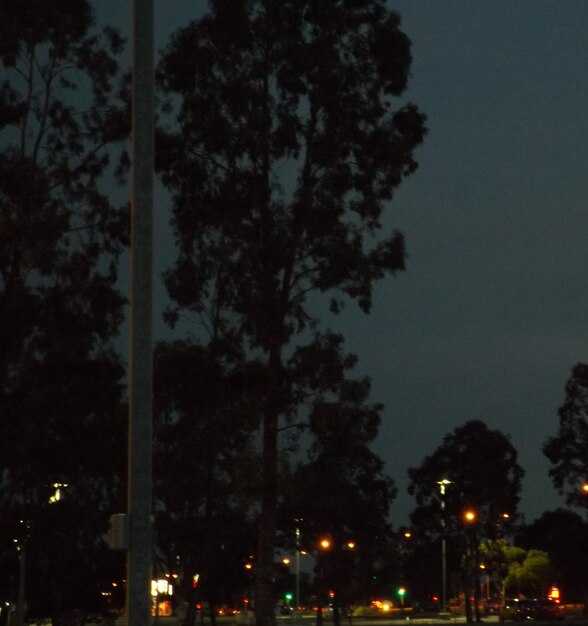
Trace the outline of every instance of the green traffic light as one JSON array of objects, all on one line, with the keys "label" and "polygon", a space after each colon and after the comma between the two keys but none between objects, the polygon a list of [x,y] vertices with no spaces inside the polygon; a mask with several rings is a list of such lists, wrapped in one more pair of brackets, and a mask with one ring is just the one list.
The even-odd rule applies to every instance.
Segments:
[{"label": "green traffic light", "polygon": [[397,594],[402,597],[403,596],[406,594],[406,589],[405,587],[402,587],[398,588]]}]

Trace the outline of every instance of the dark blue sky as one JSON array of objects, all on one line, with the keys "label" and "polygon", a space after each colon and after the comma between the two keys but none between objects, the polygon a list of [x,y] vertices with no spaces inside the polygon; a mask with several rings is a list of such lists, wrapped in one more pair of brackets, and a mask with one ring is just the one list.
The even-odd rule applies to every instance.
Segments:
[{"label": "dark blue sky", "polygon": [[[466,1],[406,0],[392,3],[403,17],[404,30],[413,41],[413,76],[407,96],[429,115],[430,134],[419,153],[420,171],[399,190],[391,218],[406,234],[410,256],[407,274],[380,286],[373,314],[353,331],[353,342],[374,382],[374,395],[383,399],[389,409],[377,448],[399,481],[406,469],[434,450],[446,433],[470,419],[479,419],[511,436],[525,473],[522,507],[528,521],[561,503],[547,476],[548,464],[541,451],[542,443],[557,431],[557,410],[564,398],[564,386],[573,364],[588,357],[588,80],[588,3],[580,1]],[[402,514],[412,504],[407,497],[398,499],[397,510]]]},{"label": "dark blue sky", "polygon": [[[557,431],[557,410],[564,400],[564,385],[574,364],[588,358],[588,59],[588,3],[581,0],[398,0],[389,4],[402,15],[404,30],[413,42],[414,62],[409,90],[398,102],[413,101],[428,115],[430,133],[417,155],[420,170],[403,184],[390,208],[386,225],[405,231],[409,255],[407,272],[378,285],[372,314],[365,318],[352,306],[332,327],[346,333],[349,348],[360,356],[358,370],[373,378],[372,399],[386,404],[381,433],[374,448],[384,459],[400,490],[393,509],[395,523],[405,523],[413,504],[406,492],[406,471],[436,449],[446,434],[471,419],[479,419],[510,436],[526,472],[521,510],[529,521],[562,503],[548,479],[548,464],[540,449],[547,438]],[[158,49],[176,27],[186,23],[205,3],[192,0],[155,0]],[[98,18],[128,30],[130,7],[119,0],[95,0]],[[164,222],[169,208],[163,202],[157,208]],[[159,249],[157,258],[162,265],[166,253]]]}]

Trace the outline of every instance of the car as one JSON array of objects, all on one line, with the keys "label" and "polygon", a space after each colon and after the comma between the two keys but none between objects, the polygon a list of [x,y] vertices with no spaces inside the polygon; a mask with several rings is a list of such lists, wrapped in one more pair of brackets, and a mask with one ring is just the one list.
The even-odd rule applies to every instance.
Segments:
[{"label": "car", "polygon": [[550,620],[562,620],[565,616],[565,611],[564,607],[549,599],[525,599],[523,600],[513,599],[506,600],[499,613],[499,621],[502,622],[509,620],[513,621]]},{"label": "car", "polygon": [[524,613],[525,619],[532,620],[562,620],[565,616],[565,608],[551,599],[534,599],[532,600],[526,600],[525,603]]},{"label": "car", "polygon": [[499,614],[502,607],[502,604],[499,598],[487,598],[484,603],[484,612],[491,614]]},{"label": "car", "polygon": [[500,609],[498,615],[500,623],[508,620],[515,621],[519,621],[522,619],[521,614],[521,601],[517,599],[506,599],[504,603]]}]

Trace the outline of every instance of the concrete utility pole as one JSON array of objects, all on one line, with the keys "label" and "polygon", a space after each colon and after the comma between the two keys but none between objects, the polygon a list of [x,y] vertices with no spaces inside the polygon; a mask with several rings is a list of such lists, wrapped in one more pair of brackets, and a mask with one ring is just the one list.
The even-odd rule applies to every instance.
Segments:
[{"label": "concrete utility pole", "polygon": [[132,12],[133,72],[132,95],[132,150],[131,249],[131,295],[129,365],[129,397],[128,500],[129,546],[127,562],[127,626],[145,626],[151,623],[151,597],[150,593],[152,542],[151,516],[152,504],[152,347],[151,327],[152,307],[152,229],[154,150],[153,96],[154,90],[153,49],[153,0],[134,0]]}]

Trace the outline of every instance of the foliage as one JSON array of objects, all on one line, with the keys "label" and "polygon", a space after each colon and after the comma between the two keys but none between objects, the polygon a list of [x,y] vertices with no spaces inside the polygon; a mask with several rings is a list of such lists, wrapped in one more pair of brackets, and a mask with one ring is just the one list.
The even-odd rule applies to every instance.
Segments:
[{"label": "foliage", "polygon": [[[48,577],[62,590],[73,584],[79,573],[63,565],[75,556],[92,571],[92,561],[99,562],[100,538],[123,474],[123,367],[112,344],[123,318],[124,300],[116,289],[116,261],[126,242],[126,211],[113,207],[101,185],[102,176],[116,166],[107,147],[127,136],[126,93],[113,90],[119,69],[115,58],[123,42],[111,28],[94,34],[91,5],[84,0],[48,2],[33,0],[23,3],[5,2],[0,7],[0,56],[3,80],[0,90],[0,416],[0,510],[4,515],[24,517],[31,525],[30,586],[35,589],[35,575]],[[71,520],[58,520],[47,502],[52,482],[69,483]],[[53,557],[49,551],[58,543],[50,537],[71,525],[81,530]],[[58,608],[66,600],[56,591],[45,611]]]},{"label": "foliage", "polygon": [[155,424],[154,489],[161,573],[181,570],[184,597],[189,600],[193,574],[199,574],[198,593],[212,608],[245,591],[248,583],[243,566],[253,550],[254,535],[252,507],[258,492],[258,461],[252,442],[259,424],[257,392],[264,371],[257,364],[241,362],[237,354],[219,353],[188,341],[178,341],[171,343],[160,343],[155,350],[154,420]]},{"label": "foliage", "polygon": [[504,582],[507,595],[515,597],[518,595],[531,598],[536,597],[545,597],[546,592],[553,580],[553,569],[548,554],[540,550],[532,549],[524,553],[524,559],[520,560],[516,559],[509,562],[509,572]]},{"label": "foliage", "polygon": [[588,575],[582,559],[577,558],[579,554],[586,554],[588,550],[588,524],[576,513],[562,509],[547,511],[531,524],[522,528],[517,541],[525,549],[535,548],[547,552],[554,570],[554,577],[552,582],[556,582],[563,592],[565,601],[579,602],[584,600],[588,586]]},{"label": "foliage", "polygon": [[522,548],[510,545],[507,540],[502,538],[487,541],[481,544],[479,549],[480,557],[480,562],[484,564],[486,573],[490,576],[497,588],[498,595],[503,601],[507,594],[507,586],[509,578],[509,574],[514,568],[518,568],[524,561],[526,556],[526,551]]},{"label": "foliage", "polygon": [[503,599],[507,597],[545,597],[546,592],[553,580],[554,569],[549,556],[547,552],[536,549],[527,550],[521,547],[511,545],[504,539],[486,541],[480,547],[480,553],[481,561],[486,565],[487,571],[498,587],[499,596]]},{"label": "foliage", "polygon": [[542,550],[525,548],[511,545],[506,539],[488,540],[481,544],[479,550],[481,561],[485,566],[487,572],[497,587],[498,594],[504,601],[504,597],[545,597],[547,590],[554,580],[554,568],[548,553]]},{"label": "foliage", "polygon": [[[520,497],[521,483],[524,472],[517,461],[517,453],[508,438],[499,431],[490,429],[480,420],[471,420],[444,437],[441,445],[417,467],[409,468],[409,492],[415,496],[417,507],[411,516],[413,524],[420,532],[434,537],[439,535],[444,521],[446,533],[455,536],[463,533],[464,525],[463,514],[469,508],[475,512],[479,537],[494,538],[502,532],[505,521],[504,514],[510,515],[506,523],[511,523],[515,516]],[[442,520],[441,512],[440,491],[438,483],[442,478],[450,481],[446,488],[445,513]]]},{"label": "foliage", "polygon": [[[332,542],[332,549],[325,551],[319,561],[329,570],[323,573],[322,585],[335,589],[338,601],[347,604],[363,601],[375,592],[373,580],[382,579],[386,560],[381,557],[389,553],[392,541],[392,532],[388,521],[389,507],[395,493],[393,482],[383,471],[383,461],[369,449],[369,443],[375,438],[378,408],[364,404],[369,388],[365,381],[353,381],[342,378],[338,395],[330,402],[317,403],[310,417],[309,431],[313,437],[307,460],[298,464],[289,480],[284,482],[284,495],[281,509],[282,523],[288,529],[288,520],[301,519],[306,549],[319,553],[318,545],[321,538],[328,536]],[[324,594],[325,590],[317,579],[317,594]],[[318,579],[322,571],[317,571]]]},{"label": "foliage", "polygon": [[561,493],[565,493],[567,502],[572,505],[586,507],[586,496],[581,489],[588,475],[588,459],[586,452],[588,445],[588,365],[579,362],[574,368],[565,388],[566,396],[564,404],[559,408],[559,428],[556,435],[548,439],[543,448],[543,452],[553,466],[548,471],[554,485]]},{"label": "foliage", "polygon": [[[466,613],[469,622],[472,618],[472,607],[468,599],[471,589],[478,593],[479,588],[473,585],[479,563],[478,544],[485,539],[496,539],[506,531],[505,523],[511,523],[516,513],[523,472],[517,461],[517,453],[506,436],[499,431],[491,430],[480,420],[472,420],[445,436],[441,445],[417,467],[409,469],[409,493],[415,495],[417,506],[411,515],[411,520],[420,544],[442,538],[446,542],[447,552],[450,556],[446,561],[448,582],[457,582],[452,572],[460,572],[460,590],[466,592]],[[445,487],[445,497],[441,492],[440,480],[450,481]],[[468,511],[474,514],[473,520],[467,521],[464,514]],[[449,593],[460,591],[449,588]]]},{"label": "foliage", "polygon": [[[381,237],[383,210],[403,178],[417,169],[413,153],[425,136],[424,117],[412,103],[393,108],[393,99],[406,88],[411,59],[409,40],[400,29],[400,16],[387,10],[384,0],[310,2],[295,0],[223,0],[212,3],[210,13],[177,32],[165,52],[159,73],[162,87],[171,94],[164,111],[171,125],[159,135],[158,167],[164,183],[174,196],[174,224],[179,250],[176,262],[167,275],[167,288],[176,305],[169,315],[171,322],[184,313],[216,326],[224,335],[243,339],[265,364],[267,373],[263,394],[263,482],[257,570],[256,613],[260,626],[273,623],[272,565],[276,519],[279,423],[295,417],[309,395],[294,384],[288,360],[298,358],[299,350],[312,350],[322,338],[305,335],[319,324],[308,299],[311,293],[331,293],[330,310],[337,313],[343,305],[342,296],[350,296],[366,313],[371,307],[373,282],[404,267],[404,239],[398,231]],[[328,370],[313,382],[329,392]]]}]

